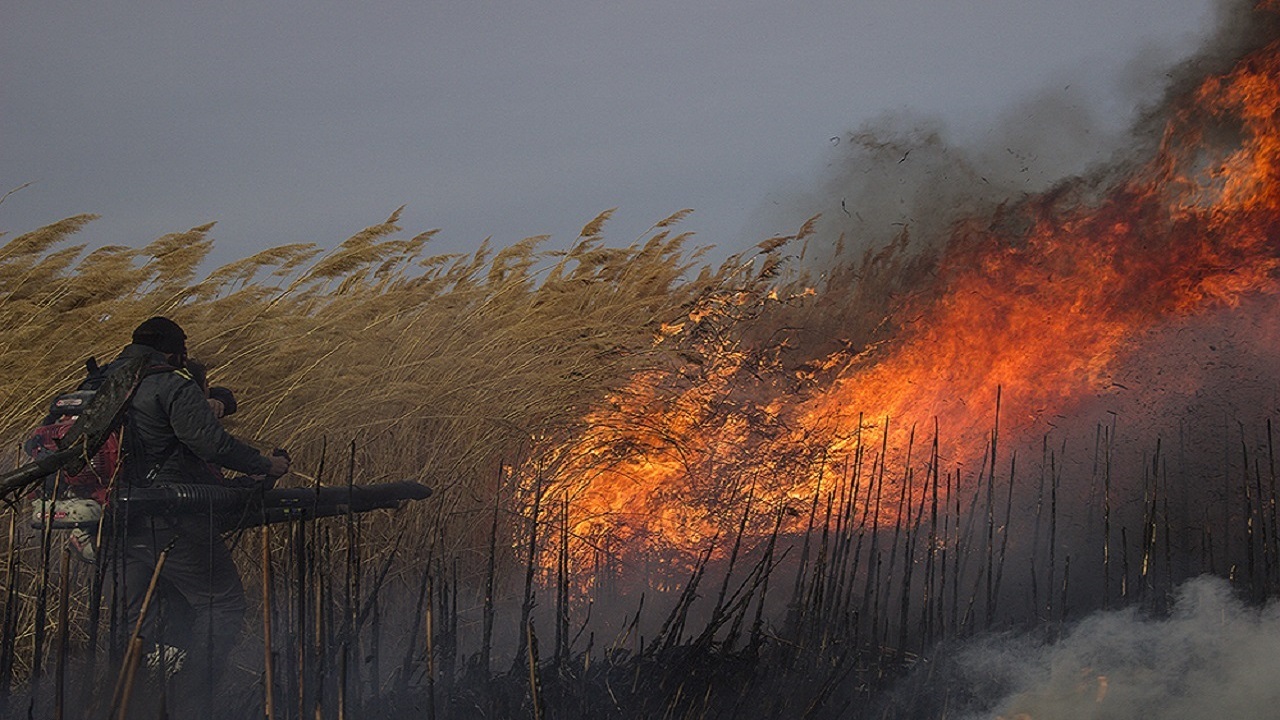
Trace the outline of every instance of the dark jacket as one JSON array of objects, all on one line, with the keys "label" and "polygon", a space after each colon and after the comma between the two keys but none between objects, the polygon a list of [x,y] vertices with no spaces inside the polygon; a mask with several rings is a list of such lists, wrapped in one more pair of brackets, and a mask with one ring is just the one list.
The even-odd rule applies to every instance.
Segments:
[{"label": "dark jacket", "polygon": [[193,483],[221,483],[223,478],[210,465],[223,467],[249,475],[264,474],[270,469],[270,460],[254,448],[228,434],[208,404],[202,389],[187,375],[174,369],[160,369],[167,365],[166,356],[146,346],[132,344],[125,347],[119,358],[147,356],[153,370],[142,379],[132,399],[130,408],[135,436],[133,446],[142,456],[142,462],[133,467],[134,478],[149,477],[156,482]]}]

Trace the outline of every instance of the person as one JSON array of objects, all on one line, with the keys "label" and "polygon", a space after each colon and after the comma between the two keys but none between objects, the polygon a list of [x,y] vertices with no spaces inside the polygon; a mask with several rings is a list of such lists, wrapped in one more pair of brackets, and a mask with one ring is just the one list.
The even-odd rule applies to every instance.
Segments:
[{"label": "person", "polygon": [[[191,612],[186,632],[170,632],[149,612],[142,627],[145,647],[154,647],[151,656],[174,681],[169,696],[181,711],[178,717],[210,717],[213,690],[227,665],[228,655],[238,640],[246,608],[244,587],[230,552],[212,516],[140,513],[124,518],[123,559],[125,591],[130,629],[137,622],[159,555],[169,549],[157,580],[157,592],[182,600]],[[187,353],[185,331],[170,318],[153,317],[140,324],[117,360],[145,357],[149,369],[135,390],[129,408],[132,436],[125,482],[145,486],[163,483],[218,484],[225,482],[218,467],[273,480],[289,472],[288,454],[266,455],[226,432],[201,387],[184,368]]]}]

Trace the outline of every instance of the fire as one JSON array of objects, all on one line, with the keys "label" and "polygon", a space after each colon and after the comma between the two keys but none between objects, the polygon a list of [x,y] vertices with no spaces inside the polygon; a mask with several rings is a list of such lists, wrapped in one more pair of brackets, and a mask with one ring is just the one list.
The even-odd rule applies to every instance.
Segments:
[{"label": "fire", "polygon": [[[669,549],[685,556],[736,531],[743,497],[752,496],[756,507],[780,511],[787,529],[803,531],[811,504],[821,497],[849,503],[854,457],[874,458],[885,475],[883,452],[905,453],[938,429],[957,453],[949,462],[976,465],[985,456],[993,428],[1012,435],[1046,431],[1048,419],[1109,388],[1111,367],[1133,350],[1135,336],[1163,321],[1237,303],[1251,295],[1277,293],[1280,245],[1280,42],[1246,55],[1229,73],[1208,79],[1175,107],[1153,158],[1101,192],[1079,182],[958,225],[937,261],[935,283],[899,307],[897,334],[876,348],[831,354],[801,371],[787,371],[765,351],[718,337],[699,340],[700,362],[642,374],[587,418],[587,431],[563,448],[555,487],[570,499],[572,532],[608,554]],[[885,498],[895,499],[911,478],[890,469],[883,479]],[[686,323],[665,328],[666,335],[679,338],[715,312],[703,308]],[[871,521],[894,522],[895,502],[886,500]],[[777,513],[758,512],[751,527],[766,533]],[[785,301],[777,289],[762,302]],[[855,501],[870,508],[869,491]]]}]

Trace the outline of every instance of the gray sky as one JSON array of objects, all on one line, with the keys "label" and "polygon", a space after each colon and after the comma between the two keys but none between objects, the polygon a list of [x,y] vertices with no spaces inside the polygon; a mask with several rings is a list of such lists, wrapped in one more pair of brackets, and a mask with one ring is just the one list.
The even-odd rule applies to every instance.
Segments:
[{"label": "gray sky", "polygon": [[652,223],[686,206],[696,211],[680,228],[695,231],[698,242],[738,250],[778,232],[792,232],[794,216],[769,210],[780,199],[819,191],[842,156],[835,140],[886,112],[935,117],[960,141],[979,141],[1047,89],[1060,89],[1104,126],[1122,125],[1162,75],[1164,64],[1192,52],[1213,24],[1212,0],[991,0],[593,1],[373,0],[363,3],[280,0],[222,2],[7,0],[0,19],[0,193],[32,182],[0,204],[0,229],[14,235],[80,212],[103,215],[81,237],[92,244],[143,244],[160,235],[216,220],[217,262],[229,261],[265,247],[303,240],[330,247],[404,203],[406,231],[441,228],[438,251],[472,250],[488,235],[499,247],[541,232],[568,243],[598,211],[620,207],[605,235],[615,244],[631,243]]}]

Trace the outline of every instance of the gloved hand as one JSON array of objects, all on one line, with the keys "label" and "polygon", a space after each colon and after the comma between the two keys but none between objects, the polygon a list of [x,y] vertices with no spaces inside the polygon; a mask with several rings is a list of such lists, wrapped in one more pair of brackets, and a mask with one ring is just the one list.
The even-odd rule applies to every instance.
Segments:
[{"label": "gloved hand", "polygon": [[291,464],[291,458],[285,449],[277,448],[270,455],[271,467],[266,476],[268,486],[274,485],[275,480],[289,472]]}]

